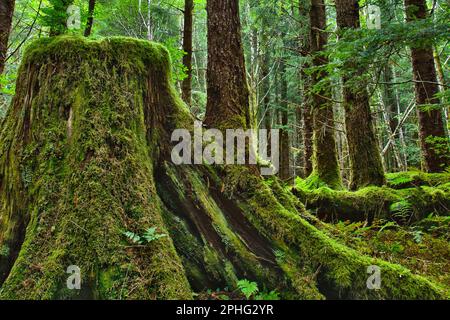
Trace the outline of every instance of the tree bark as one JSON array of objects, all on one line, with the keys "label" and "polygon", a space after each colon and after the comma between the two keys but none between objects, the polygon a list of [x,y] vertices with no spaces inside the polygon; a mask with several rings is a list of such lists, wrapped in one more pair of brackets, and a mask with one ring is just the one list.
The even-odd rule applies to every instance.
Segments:
[{"label": "tree bark", "polygon": [[205,124],[210,127],[221,128],[246,128],[251,126],[253,117],[251,113],[249,102],[249,91],[246,79],[245,63],[244,58],[241,36],[241,28],[239,12],[239,0],[233,0],[225,1],[223,0],[207,0],[208,50],[207,83],[207,103],[205,120]]},{"label": "tree bark", "polygon": [[183,51],[186,53],[183,57],[183,64],[186,68],[186,72],[187,76],[183,81],[181,86],[182,92],[182,97],[185,103],[190,107],[192,102],[192,58],[193,44],[192,46],[193,38],[193,16],[194,4],[193,0],[185,0],[184,15],[183,45]]},{"label": "tree bark", "polygon": [[[450,163],[448,152],[448,139],[445,132],[441,109],[432,108],[431,110],[423,110],[428,105],[437,105],[441,102],[435,96],[439,91],[433,54],[433,48],[430,46],[425,47],[411,46],[411,56],[413,72],[413,78],[415,82],[415,91],[417,110],[419,122],[419,136],[423,159],[423,166],[425,171],[430,172],[442,172]],[[405,0],[406,18],[408,22],[420,19],[425,19],[428,14],[425,0]],[[443,150],[436,150],[437,143],[447,145]]]},{"label": "tree bark", "polygon": [[89,37],[91,34],[94,21],[94,14],[95,10],[96,0],[89,0],[88,16],[87,21],[87,22],[84,34],[85,37]]},{"label": "tree bark", "polygon": [[[343,93],[347,139],[349,148],[350,166],[351,170],[350,183],[350,189],[355,190],[370,185],[374,185],[381,186],[385,181],[383,167],[377,140],[373,126],[368,93],[365,85],[351,80],[355,77],[359,76],[364,72],[354,62],[348,61],[345,66],[350,69],[350,75],[343,76]],[[359,12],[359,5],[357,0],[335,0],[336,6],[336,19],[338,28],[344,31],[347,29],[356,29],[360,28]]]},{"label": "tree bark", "polygon": [[[312,172],[313,142],[313,115],[311,105],[311,96],[309,93],[311,89],[311,77],[306,73],[306,69],[310,66],[307,62],[304,62],[301,68],[301,76],[303,88],[302,89],[302,97],[303,99],[301,107],[302,108],[301,117],[303,128],[303,140],[304,150],[303,157],[304,171],[303,173],[305,177],[309,176]],[[310,1],[300,1],[299,6],[300,15],[301,31],[300,38],[301,36],[301,48],[302,54],[305,58],[310,52],[311,47],[310,44],[310,39],[308,34],[310,29],[310,19],[309,15],[310,5]]]},{"label": "tree bark", "polygon": [[[334,120],[332,96],[330,84],[328,82],[321,91],[312,93],[313,125],[313,172],[311,176],[313,182],[318,179],[318,183],[324,183],[333,188],[341,188],[342,184],[339,171],[334,130]],[[328,37],[325,31],[326,25],[326,14],[325,5],[323,0],[312,0],[310,11],[310,41],[312,60],[313,66],[318,67],[324,66],[328,63],[327,59],[319,55],[326,45]],[[312,85],[316,85],[321,79],[323,75],[321,71],[316,71],[311,74]]]},{"label": "tree bark", "polygon": [[280,179],[285,180],[290,179],[290,143],[288,127],[288,108],[287,97],[288,85],[286,77],[286,65],[282,57],[280,68],[280,74],[281,78],[280,83],[280,96],[281,100],[280,107],[281,107],[280,114],[280,120],[282,128],[280,134],[280,171],[279,175]]},{"label": "tree bark", "polygon": [[[446,80],[438,50],[435,46],[433,50],[434,59],[438,78],[440,83],[439,87],[442,93],[445,90],[447,81]],[[447,128],[450,121],[450,104],[449,104],[445,106],[444,107],[444,112],[446,123],[444,123],[444,129]],[[447,129],[447,134],[449,134]]]},{"label": "tree bark", "polygon": [[[4,70],[7,54],[8,43],[11,30],[13,16],[15,4],[15,0],[2,0],[0,3],[0,76],[2,75]],[[1,89],[1,83],[0,85],[0,91]]]}]

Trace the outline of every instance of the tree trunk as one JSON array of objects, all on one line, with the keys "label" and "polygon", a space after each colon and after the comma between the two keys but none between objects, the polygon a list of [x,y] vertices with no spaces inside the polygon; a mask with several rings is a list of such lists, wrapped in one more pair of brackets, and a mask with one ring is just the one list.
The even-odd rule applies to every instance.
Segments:
[{"label": "tree trunk", "polygon": [[193,48],[192,44],[193,38],[193,16],[194,4],[193,0],[185,0],[184,15],[183,45],[183,51],[186,53],[183,57],[183,64],[186,68],[187,77],[183,81],[181,86],[182,92],[182,97],[185,102],[189,107],[191,106],[192,92],[192,52]]},{"label": "tree trunk", "polygon": [[[448,139],[445,133],[441,108],[435,108],[441,102],[435,96],[439,91],[434,60],[432,47],[417,47],[411,46],[411,56],[413,72],[413,78],[415,82],[415,89],[416,101],[419,123],[419,134],[420,142],[423,158],[423,163],[424,169],[428,172],[442,172],[450,163],[448,152]],[[417,19],[425,19],[428,14],[425,0],[405,0],[405,6],[407,21],[413,21]],[[438,150],[437,148],[439,144],[444,145],[444,149]],[[430,110],[429,105],[434,105]]]},{"label": "tree trunk", "polygon": [[[433,53],[437,74],[440,85],[439,86],[441,92],[445,91],[447,81],[446,83],[445,75],[443,70],[441,61],[439,53],[437,48],[435,46],[433,49]],[[444,112],[446,123],[444,123],[444,129],[447,128],[450,121],[450,104],[449,104],[445,106],[444,107]],[[448,130],[446,130],[448,135],[449,134]]]},{"label": "tree trunk", "polygon": [[[169,52],[161,45],[129,39],[108,39],[101,42],[68,37],[39,40],[29,47],[18,75],[17,92],[0,132],[0,299],[189,299],[194,292],[221,287],[237,288],[237,280],[245,278],[256,282],[268,291],[277,290],[283,299],[353,298],[358,299],[448,299],[448,293],[427,279],[415,275],[403,267],[363,255],[329,237],[327,229],[305,210],[295,197],[274,179],[270,187],[246,166],[208,166],[174,165],[171,159],[171,135],[175,128],[192,128],[192,119],[180,103],[170,80]],[[382,290],[366,290],[367,268],[373,265],[381,266],[383,275]],[[80,271],[81,290],[70,290],[68,267]],[[130,238],[143,240],[145,230],[155,230],[162,238],[141,243],[133,243]]]},{"label": "tree trunk", "polygon": [[[6,0],[0,2],[0,77],[3,73],[7,56],[7,51],[9,38],[11,30],[13,16],[15,4],[15,0]],[[1,89],[1,83],[0,85],[0,91]]]},{"label": "tree trunk", "polygon": [[147,0],[147,39],[150,41],[154,40],[153,39],[152,23],[151,8],[152,3],[151,0]]},{"label": "tree trunk", "polygon": [[242,128],[250,127],[253,117],[251,113],[249,102],[249,91],[246,79],[246,74],[244,57],[241,36],[241,28],[239,12],[239,0],[233,0],[225,1],[223,0],[207,0],[207,14],[208,36],[207,99],[205,122],[207,126],[221,129]]},{"label": "tree trunk", "polygon": [[[354,62],[350,61],[346,63],[346,68],[350,68],[350,75],[343,76],[343,93],[347,139],[349,148],[350,166],[351,170],[350,183],[350,189],[355,190],[370,185],[374,185],[381,186],[385,181],[383,167],[381,159],[380,152],[373,126],[368,93],[365,85],[360,82],[352,81],[354,77],[360,76],[364,71],[359,68]],[[359,5],[357,0],[335,0],[336,6],[336,19],[338,27],[343,31],[347,29],[356,29],[360,28],[359,14]]]},{"label": "tree trunk", "polygon": [[88,16],[87,21],[86,28],[84,34],[85,37],[89,37],[91,34],[94,21],[94,14],[95,10],[96,0],[89,0]]},{"label": "tree trunk", "polygon": [[280,136],[280,171],[279,175],[280,179],[285,180],[290,179],[290,143],[288,127],[288,105],[287,101],[288,85],[286,77],[286,66],[282,56],[280,64],[280,77],[281,75],[280,84],[280,101],[281,99],[280,108],[281,106],[280,115],[280,121],[282,126]]},{"label": "tree trunk", "polygon": [[[301,68],[301,76],[303,88],[302,89],[302,103],[301,107],[302,109],[301,116],[303,127],[303,139],[304,151],[303,156],[304,170],[303,174],[307,178],[312,172],[313,142],[313,115],[311,105],[311,97],[310,93],[311,87],[311,77],[306,73],[306,69],[310,66],[307,62],[304,62]],[[301,48],[302,54],[305,58],[309,54],[311,49],[309,36],[310,24],[310,16],[309,18],[310,5],[310,1],[300,1],[299,5],[301,29],[300,35],[301,39]]]},{"label": "tree trunk", "polygon": [[[312,93],[313,125],[313,172],[310,177],[311,183],[317,185],[324,183],[332,188],[341,188],[342,184],[339,171],[334,130],[334,120],[332,96],[330,84],[328,82],[321,91]],[[324,0],[312,0],[310,11],[310,38],[311,54],[313,58],[313,66],[318,67],[326,65],[328,62],[326,58],[319,55],[327,43],[327,35],[325,31],[326,25],[326,14]],[[311,76],[312,85],[316,85],[321,79],[323,75],[323,71],[314,71]]]}]

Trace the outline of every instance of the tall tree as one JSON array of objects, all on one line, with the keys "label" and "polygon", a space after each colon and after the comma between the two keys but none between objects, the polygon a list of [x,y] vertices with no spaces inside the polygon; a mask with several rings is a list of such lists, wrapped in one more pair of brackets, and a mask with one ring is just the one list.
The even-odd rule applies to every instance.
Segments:
[{"label": "tall tree", "polygon": [[[354,61],[350,60],[345,63],[345,68],[349,69],[343,77],[343,104],[345,111],[345,120],[350,162],[351,173],[350,178],[350,189],[356,189],[364,187],[368,185],[382,185],[385,181],[383,167],[376,136],[373,127],[369,101],[369,97],[366,86],[363,81],[352,81],[364,72]],[[359,10],[358,0],[335,0],[336,6],[336,19],[338,28],[343,32],[348,29],[360,29]]]},{"label": "tall tree", "polygon": [[286,69],[286,62],[284,61],[285,57],[281,57],[280,68],[280,77],[281,75],[280,84],[280,120],[281,128],[280,133],[281,137],[280,142],[280,169],[279,176],[282,180],[286,180],[290,178],[290,143],[288,127],[288,101],[287,103],[288,87]]},{"label": "tall tree", "polygon": [[192,57],[193,25],[193,14],[194,4],[193,0],[185,0],[184,15],[183,45],[183,49],[185,53],[183,57],[183,64],[186,68],[187,77],[183,81],[181,86],[182,92],[182,97],[188,106],[191,106],[192,86]]},{"label": "tall tree", "polygon": [[[321,84],[321,90],[311,92],[312,96],[311,103],[313,111],[313,171],[311,177],[312,182],[324,183],[333,188],[341,188],[341,181],[337,156],[336,145],[334,130],[334,121],[333,106],[330,83]],[[327,43],[328,37],[326,31],[326,13],[324,0],[311,0],[310,15],[310,52],[312,56],[312,63],[314,67],[321,67],[327,64],[328,60],[324,56],[320,55]],[[323,72],[316,68],[311,76],[312,85],[317,85],[324,75]]]},{"label": "tall tree", "polygon": [[[411,46],[411,55],[417,110],[419,122],[419,135],[423,159],[423,163],[424,169],[428,172],[442,172],[450,163],[448,155],[448,147],[446,152],[442,150],[437,150],[436,145],[441,144],[448,145],[448,139],[445,132],[441,109],[437,107],[440,103],[439,99],[435,96],[439,91],[433,54],[433,50],[432,46],[416,45],[418,46]],[[426,19],[428,15],[427,8],[425,0],[405,0],[406,18],[408,22],[414,21],[418,19]]]},{"label": "tall tree", "polygon": [[[301,68],[302,88],[303,93],[302,95],[303,99],[301,107],[301,117],[297,118],[302,121],[303,129],[303,139],[304,151],[303,155],[304,171],[304,176],[309,176],[312,172],[313,140],[313,118],[311,106],[311,98],[308,93],[311,89],[311,80],[306,71],[308,64],[305,60]],[[310,29],[309,13],[310,7],[310,2],[306,1],[300,1],[299,4],[300,17],[299,21],[300,25],[300,46],[301,54],[306,58],[310,51],[310,38],[308,34]]]},{"label": "tall tree", "polygon": [[89,37],[91,34],[94,21],[94,14],[95,10],[96,0],[89,0],[88,17],[86,26],[84,34],[85,37]]},{"label": "tall tree", "polygon": [[241,26],[239,12],[239,0],[207,0],[208,52],[207,81],[207,103],[205,121],[205,125],[217,128],[246,128],[251,126],[252,118],[249,102],[249,91],[246,80],[245,64],[241,36]]},{"label": "tall tree", "polygon": [[2,0],[0,3],[0,76],[3,73],[5,65],[7,53],[8,44],[9,36],[11,31],[12,21],[15,4],[15,0]]}]

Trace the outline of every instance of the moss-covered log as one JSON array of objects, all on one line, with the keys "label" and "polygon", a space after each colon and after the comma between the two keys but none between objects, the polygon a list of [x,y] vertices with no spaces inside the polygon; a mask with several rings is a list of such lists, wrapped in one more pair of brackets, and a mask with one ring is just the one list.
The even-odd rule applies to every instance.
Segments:
[{"label": "moss-covered log", "polygon": [[429,186],[419,186],[414,188],[398,189],[394,189],[387,187],[367,187],[354,192],[339,190],[333,190],[327,187],[323,187],[316,189],[309,189],[304,185],[308,182],[298,179],[297,184],[292,191],[305,205],[307,209],[313,212],[322,220],[330,222],[345,221],[366,221],[370,224],[375,219],[382,219],[393,220],[402,224],[407,224],[416,222],[430,215],[441,215],[445,216],[450,214],[450,182],[433,187]]},{"label": "moss-covered log", "polygon": [[[193,292],[225,286],[235,287],[237,279],[246,278],[257,281],[262,289],[276,290],[286,299],[354,298],[362,299],[409,298],[449,298],[444,288],[402,267],[360,254],[334,240],[322,223],[307,213],[298,199],[281,187],[276,179],[266,182],[248,167],[175,166],[170,160],[170,134],[173,129],[192,127],[192,119],[170,85],[168,52],[158,44],[122,38],[91,41],[68,36],[36,41],[28,49],[19,73],[16,96],[0,131],[0,248],[5,248],[0,259],[0,297],[14,299],[94,298],[113,299],[159,299],[192,298]],[[149,227],[156,227],[158,232],[170,235],[144,245],[131,245],[122,232],[129,231],[140,234]],[[367,290],[367,266],[378,265],[382,271],[381,290]],[[71,265],[80,266],[82,276],[81,290],[68,290],[66,268]]]}]

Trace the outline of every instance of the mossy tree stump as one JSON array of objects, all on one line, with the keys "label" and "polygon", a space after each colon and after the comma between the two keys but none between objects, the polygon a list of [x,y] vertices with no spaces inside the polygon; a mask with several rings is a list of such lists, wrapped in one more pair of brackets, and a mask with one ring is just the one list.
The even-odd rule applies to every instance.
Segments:
[{"label": "mossy tree stump", "polygon": [[[344,298],[443,298],[448,296],[441,287],[399,266],[364,256],[334,241],[293,195],[282,188],[274,178],[269,184],[247,167],[175,166],[170,161],[170,133],[176,128],[190,128],[192,119],[171,85],[169,55],[162,46],[148,42],[121,38],[92,41],[71,37],[38,40],[28,48],[19,73],[16,95],[0,130],[0,248],[4,248],[0,261],[0,298],[16,299],[100,298],[105,299],[173,299],[192,298],[193,292],[227,286],[234,289],[238,279],[246,278],[257,281],[261,288],[279,291],[282,298],[299,299]],[[169,235],[145,245],[132,245],[122,233],[128,231],[140,234],[149,227],[156,227],[158,232]],[[366,288],[367,268],[377,264],[382,270],[381,290],[370,290]],[[82,276],[81,290],[69,290],[66,285],[67,266],[78,265]]]}]

